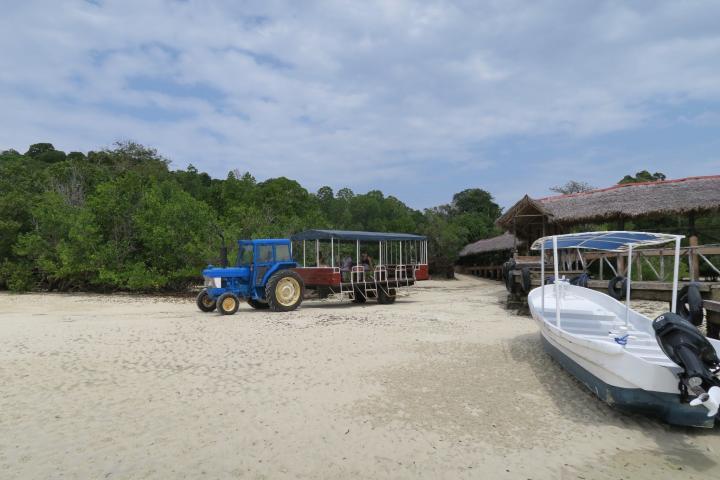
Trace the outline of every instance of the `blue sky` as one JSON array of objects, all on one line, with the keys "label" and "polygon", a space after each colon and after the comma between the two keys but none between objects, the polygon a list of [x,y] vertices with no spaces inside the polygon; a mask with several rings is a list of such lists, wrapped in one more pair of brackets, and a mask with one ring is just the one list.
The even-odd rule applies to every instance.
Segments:
[{"label": "blue sky", "polygon": [[671,178],[720,173],[720,1],[503,1],[224,2],[130,0],[126,1],[9,2],[0,18],[0,149],[25,150],[29,144],[47,140],[64,151],[97,149],[128,138],[156,148],[180,169],[191,163],[219,178],[232,169],[248,170],[260,180],[285,174],[313,191],[323,185],[363,192],[377,188],[418,209],[448,202],[456,191],[477,186],[490,191],[501,205],[508,206],[523,195],[546,196],[550,187],[574,178],[602,188],[637,170],[663,171]]}]

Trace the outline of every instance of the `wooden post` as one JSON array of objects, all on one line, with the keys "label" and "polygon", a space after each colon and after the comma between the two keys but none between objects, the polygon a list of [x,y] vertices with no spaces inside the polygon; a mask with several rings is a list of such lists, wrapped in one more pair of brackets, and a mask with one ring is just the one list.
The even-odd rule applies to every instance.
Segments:
[{"label": "wooden post", "polygon": [[637,277],[638,281],[642,281],[643,280],[642,271],[641,258],[641,254],[639,250],[636,254],[636,265]]},{"label": "wooden post", "polygon": [[699,279],[699,258],[694,247],[698,247],[698,239],[696,235],[689,236],[689,246],[691,247],[689,256],[690,262],[690,271],[691,281],[695,281]]},{"label": "wooden post", "polygon": [[665,281],[665,266],[664,255],[664,251],[660,250],[660,274],[661,278],[660,279],[661,281]]},{"label": "wooden post", "polygon": [[603,269],[605,261],[604,260],[602,256],[600,257],[599,258],[599,279],[601,280],[605,279],[603,277]]},{"label": "wooden post", "polygon": [[617,274],[622,276],[625,269],[625,260],[623,256],[621,255],[617,255]]}]

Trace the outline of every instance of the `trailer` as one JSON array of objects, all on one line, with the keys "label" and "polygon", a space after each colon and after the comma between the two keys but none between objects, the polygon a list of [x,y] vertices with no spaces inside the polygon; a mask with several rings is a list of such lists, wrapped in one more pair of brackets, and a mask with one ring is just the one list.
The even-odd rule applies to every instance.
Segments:
[{"label": "trailer", "polygon": [[[306,289],[317,292],[319,298],[349,300],[355,303],[364,303],[369,299],[376,299],[381,304],[393,304],[397,296],[407,295],[415,282],[429,279],[427,243],[427,237],[415,234],[315,229],[302,232],[292,236],[293,250],[298,266],[294,270],[303,280]],[[368,255],[364,261],[363,254]]]}]

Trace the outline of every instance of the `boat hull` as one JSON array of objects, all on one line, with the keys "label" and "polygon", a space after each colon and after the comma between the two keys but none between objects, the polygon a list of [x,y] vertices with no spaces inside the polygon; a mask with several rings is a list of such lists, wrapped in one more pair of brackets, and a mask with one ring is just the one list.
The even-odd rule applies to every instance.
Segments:
[{"label": "boat hull", "polygon": [[712,428],[715,422],[714,417],[707,417],[707,411],[701,408],[693,407],[686,403],[682,403],[679,394],[649,391],[643,389],[620,387],[606,382],[586,369],[546,338],[543,331],[541,337],[543,346],[546,352],[567,371],[583,384],[600,399],[610,405],[621,410],[632,413],[638,413],[656,417],[670,424],[684,426]]}]

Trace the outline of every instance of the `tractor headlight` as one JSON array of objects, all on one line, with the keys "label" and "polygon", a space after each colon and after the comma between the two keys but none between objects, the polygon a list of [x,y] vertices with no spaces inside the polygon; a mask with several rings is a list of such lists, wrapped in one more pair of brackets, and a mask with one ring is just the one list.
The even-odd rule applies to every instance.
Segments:
[{"label": "tractor headlight", "polygon": [[204,276],[204,286],[212,288],[221,288],[222,286],[222,281],[220,277],[210,277],[206,276],[205,278]]}]

